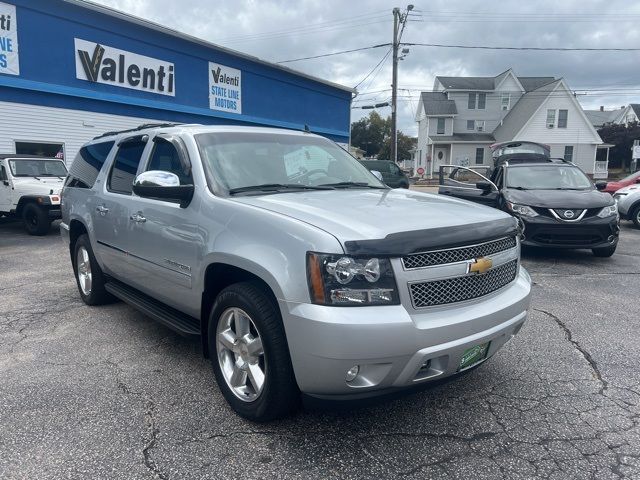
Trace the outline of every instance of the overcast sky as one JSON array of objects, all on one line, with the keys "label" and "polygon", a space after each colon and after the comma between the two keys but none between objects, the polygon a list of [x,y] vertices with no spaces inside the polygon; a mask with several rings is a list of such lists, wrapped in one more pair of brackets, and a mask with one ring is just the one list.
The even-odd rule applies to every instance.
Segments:
[{"label": "overcast sky", "polygon": [[[353,1],[335,0],[174,0],[97,0],[97,2],[224,46],[271,61],[279,61],[392,42],[393,10],[395,6],[405,9],[406,5],[382,0]],[[401,40],[409,42],[468,45],[597,48],[640,48],[640,2],[625,0],[590,1],[586,0],[551,0],[524,2],[520,0],[484,1],[418,0]],[[418,134],[414,118],[419,90],[431,90],[435,75],[494,76],[511,67],[519,76],[545,76],[564,77],[585,108],[597,109],[602,104],[609,110],[630,103],[640,103],[640,52],[553,52],[476,50],[424,47],[411,47],[409,53],[399,66],[399,128],[409,135]],[[287,63],[290,67],[334,82],[353,87],[360,83],[390,49],[384,47],[323,58]],[[391,60],[388,56],[386,61],[357,88],[361,93],[353,105],[364,105],[383,102],[390,98]],[[352,109],[352,122],[371,110]],[[380,108],[380,115],[390,115],[390,108]]]}]

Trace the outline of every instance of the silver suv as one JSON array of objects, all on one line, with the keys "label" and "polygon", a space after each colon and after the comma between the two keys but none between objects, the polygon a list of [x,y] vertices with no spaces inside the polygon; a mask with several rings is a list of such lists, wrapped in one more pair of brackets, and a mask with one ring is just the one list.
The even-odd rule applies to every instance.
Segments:
[{"label": "silver suv", "polygon": [[99,305],[117,297],[179,333],[200,338],[204,355],[211,358],[219,389],[238,414],[261,422],[289,413],[297,404],[301,393],[322,398],[361,398],[440,379],[477,366],[490,357],[518,332],[525,321],[530,298],[530,277],[520,265],[520,247],[516,220],[501,211],[459,200],[387,187],[332,140],[308,133],[266,128],[178,125],[145,127],[98,137],[82,148],[72,166],[62,194],[62,234],[68,244],[81,298],[89,305]]}]

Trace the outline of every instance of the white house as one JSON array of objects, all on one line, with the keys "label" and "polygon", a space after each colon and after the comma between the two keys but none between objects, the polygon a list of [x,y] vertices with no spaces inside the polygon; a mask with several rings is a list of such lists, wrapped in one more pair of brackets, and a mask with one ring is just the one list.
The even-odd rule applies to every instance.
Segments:
[{"label": "white house", "polygon": [[625,126],[630,123],[637,122],[640,117],[640,104],[631,104],[627,106],[623,106],[619,109],[613,110],[605,110],[602,105],[599,110],[584,110],[589,119],[594,127],[598,129],[604,126],[617,124],[620,125],[624,124]]},{"label": "white house", "polygon": [[510,69],[495,77],[436,77],[433,92],[422,92],[416,115],[419,130],[416,158],[416,168],[422,167],[429,176],[438,171],[439,166],[445,164],[472,165],[491,165],[491,156],[489,147],[492,143],[516,140],[527,140],[550,145],[552,157],[561,157],[574,162],[590,175],[603,169],[601,164],[596,168],[596,150],[603,142],[564,80],[551,77],[518,77]]}]

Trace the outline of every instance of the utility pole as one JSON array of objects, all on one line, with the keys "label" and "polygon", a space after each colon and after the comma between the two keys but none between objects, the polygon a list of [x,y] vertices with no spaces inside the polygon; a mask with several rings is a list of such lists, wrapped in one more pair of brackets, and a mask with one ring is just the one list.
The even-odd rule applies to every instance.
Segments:
[{"label": "utility pole", "polygon": [[391,156],[390,160],[397,164],[397,80],[399,39],[398,36],[398,26],[401,14],[400,9],[396,7],[393,11],[394,20],[393,33],[392,57],[393,61],[392,72],[392,92],[391,115],[391,139],[390,152]]},{"label": "utility pole", "polygon": [[[401,13],[400,9],[397,7],[392,10],[394,18],[393,34],[392,53],[393,58],[392,77],[392,90],[391,113],[391,143],[390,147],[391,160],[397,164],[397,91],[398,81],[398,53],[401,37],[410,11],[414,9],[413,5],[408,5],[406,13]],[[400,24],[402,27],[398,33]]]}]

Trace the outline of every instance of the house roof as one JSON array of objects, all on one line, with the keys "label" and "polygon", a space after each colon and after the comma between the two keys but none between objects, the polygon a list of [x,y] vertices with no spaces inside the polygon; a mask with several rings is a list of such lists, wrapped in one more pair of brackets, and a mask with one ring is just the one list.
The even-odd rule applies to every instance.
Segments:
[{"label": "house roof", "polygon": [[[442,85],[445,90],[482,90],[493,91],[512,70],[508,70],[494,77],[460,77],[438,76],[436,78]],[[516,77],[526,92],[532,91],[557,80],[553,77],[544,76],[546,77]]]},{"label": "house roof", "polygon": [[613,123],[620,114],[621,110],[606,111],[596,110],[584,110],[585,113],[592,125],[599,127],[609,123]]},{"label": "house roof", "polygon": [[518,77],[518,78],[526,92],[529,92],[556,81],[555,77]]},{"label": "house roof", "polygon": [[432,143],[455,143],[466,142],[489,143],[494,143],[495,139],[493,135],[486,133],[460,133],[449,136],[438,135],[430,136]]},{"label": "house roof", "polygon": [[631,104],[629,105],[639,119],[640,117],[640,104]]},{"label": "house roof", "polygon": [[455,115],[458,113],[454,100],[448,100],[446,94],[439,92],[421,92],[421,100],[425,114],[427,116],[450,115]]},{"label": "house roof", "polygon": [[531,91],[524,94],[504,118],[502,122],[494,131],[495,137],[500,141],[508,141],[513,139],[542,104],[555,89],[562,80],[560,79],[550,83],[543,85],[537,89]]}]

